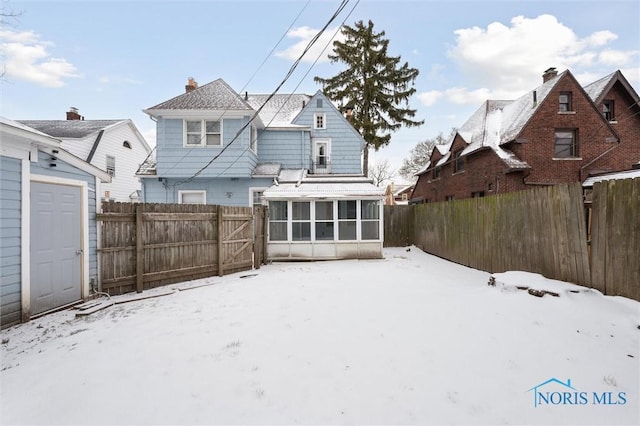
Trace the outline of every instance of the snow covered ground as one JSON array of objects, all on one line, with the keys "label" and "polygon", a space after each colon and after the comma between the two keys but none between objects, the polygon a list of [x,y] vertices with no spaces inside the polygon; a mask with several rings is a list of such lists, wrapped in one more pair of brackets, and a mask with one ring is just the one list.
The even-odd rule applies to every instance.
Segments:
[{"label": "snow covered ground", "polygon": [[[639,424],[640,303],[623,298],[602,296],[599,292],[521,272],[495,274],[496,286],[488,286],[490,275],[412,249],[385,249],[385,260],[357,260],[305,263],[274,263],[252,273],[209,278],[168,287],[177,290],[170,295],[114,305],[91,316],[76,318],[73,310],[57,313],[2,331],[2,356],[0,421],[7,424]],[[559,294],[536,297],[516,286],[547,290]],[[121,302],[131,296],[112,297]]]}]

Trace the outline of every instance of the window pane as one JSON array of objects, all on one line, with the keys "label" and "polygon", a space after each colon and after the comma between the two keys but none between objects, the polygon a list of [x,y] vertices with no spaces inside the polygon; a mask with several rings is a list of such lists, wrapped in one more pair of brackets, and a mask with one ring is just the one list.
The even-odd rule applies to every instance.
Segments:
[{"label": "window pane", "polygon": [[334,240],[334,222],[316,222],[315,224],[316,240]]},{"label": "window pane", "polygon": [[269,201],[269,214],[270,220],[287,220],[287,201]]},{"label": "window pane", "polygon": [[315,203],[316,213],[316,220],[333,220],[333,201],[320,201]]},{"label": "window pane", "polygon": [[372,240],[379,239],[379,221],[375,220],[376,221],[370,221],[362,222],[362,240]]},{"label": "window pane", "polygon": [[310,202],[292,202],[292,220],[310,220]]},{"label": "window pane", "polygon": [[310,222],[292,222],[292,241],[310,241]]},{"label": "window pane", "polygon": [[361,219],[379,219],[379,200],[363,200],[361,207]]},{"label": "window pane", "polygon": [[220,133],[220,122],[218,121],[206,121],[206,132],[209,133]]},{"label": "window pane", "polygon": [[199,145],[200,143],[200,134],[188,134],[187,137],[187,144],[192,145]]},{"label": "window pane", "polygon": [[287,222],[270,222],[269,227],[269,237],[270,241],[287,241]]},{"label": "window pane", "polygon": [[200,133],[201,131],[201,122],[199,121],[187,121],[187,132],[192,133]]},{"label": "window pane", "polygon": [[356,219],[356,200],[347,200],[345,201],[338,201],[338,219]]},{"label": "window pane", "polygon": [[344,221],[339,223],[339,240],[356,240],[356,221]]},{"label": "window pane", "polygon": [[204,193],[199,192],[197,193],[182,193],[180,194],[181,198],[181,203],[184,204],[204,204]]},{"label": "window pane", "polygon": [[206,144],[210,146],[217,146],[221,145],[220,139],[220,135],[218,134],[207,134],[206,137]]}]

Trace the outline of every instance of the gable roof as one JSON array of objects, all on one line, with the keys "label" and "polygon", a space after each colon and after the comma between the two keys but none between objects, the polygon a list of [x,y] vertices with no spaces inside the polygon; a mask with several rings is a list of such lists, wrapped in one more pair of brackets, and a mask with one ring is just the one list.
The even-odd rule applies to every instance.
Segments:
[{"label": "gable roof", "polygon": [[71,139],[80,139],[104,129],[108,127],[128,120],[19,120],[20,123],[40,131],[41,132],[56,138]]},{"label": "gable roof", "polygon": [[253,109],[249,104],[222,79],[218,79],[211,82],[144,110],[143,111],[151,115],[153,111],[162,110],[243,110],[252,111]]},{"label": "gable roof", "polygon": [[292,123],[295,118],[305,106],[309,103],[311,96],[306,94],[292,94],[275,94],[269,100],[270,94],[246,94],[246,102],[257,111],[262,107],[259,113],[260,118],[266,127],[302,127]]},{"label": "gable roof", "polygon": [[616,70],[616,71],[583,87],[585,91],[593,101],[593,102],[597,104],[603,100],[603,99],[616,83],[620,83],[630,95],[636,104],[640,103],[640,97],[621,72],[620,70]]}]

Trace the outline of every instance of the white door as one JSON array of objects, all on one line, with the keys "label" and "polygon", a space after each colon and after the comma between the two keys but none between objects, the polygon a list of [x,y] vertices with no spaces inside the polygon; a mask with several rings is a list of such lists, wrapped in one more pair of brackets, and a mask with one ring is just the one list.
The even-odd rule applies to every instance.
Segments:
[{"label": "white door", "polygon": [[31,231],[30,270],[31,274],[30,303],[31,316],[40,313],[81,300],[82,237],[81,228],[81,188],[72,186],[37,182],[31,182]]}]

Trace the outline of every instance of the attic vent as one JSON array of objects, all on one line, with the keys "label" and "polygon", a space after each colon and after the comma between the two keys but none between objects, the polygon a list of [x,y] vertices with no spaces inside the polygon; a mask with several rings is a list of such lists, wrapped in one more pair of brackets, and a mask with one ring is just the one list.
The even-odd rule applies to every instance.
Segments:
[{"label": "attic vent", "polygon": [[132,147],[130,143],[130,142],[125,140],[123,143],[123,147],[125,148],[132,149]]},{"label": "attic vent", "polygon": [[316,106],[317,108],[321,108],[323,107],[323,103],[322,99],[317,99]]}]

